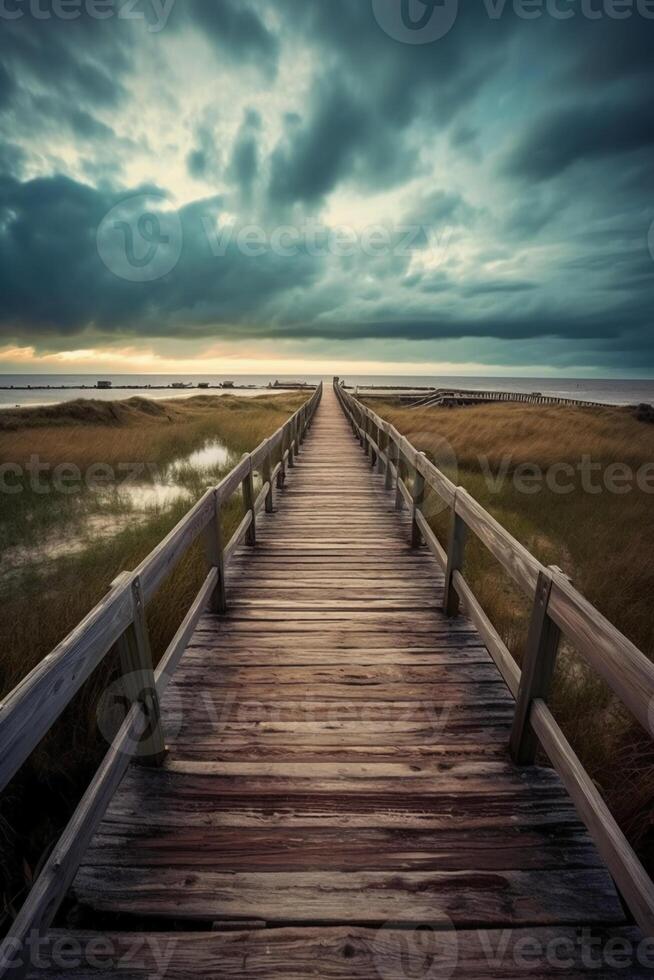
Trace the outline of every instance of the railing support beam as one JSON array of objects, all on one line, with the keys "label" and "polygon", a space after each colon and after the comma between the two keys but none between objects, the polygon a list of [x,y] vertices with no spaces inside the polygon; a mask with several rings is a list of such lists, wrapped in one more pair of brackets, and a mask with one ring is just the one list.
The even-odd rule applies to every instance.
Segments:
[{"label": "railing support beam", "polygon": [[397,451],[393,440],[390,434],[388,434],[386,447],[387,459],[385,474],[385,489],[388,491],[392,491],[393,485],[392,464],[394,460],[397,461]]},{"label": "railing support beam", "polygon": [[416,468],[414,472],[414,478],[412,491],[413,503],[411,545],[414,549],[421,546],[423,540],[421,531],[417,522],[417,513],[422,510],[425,496],[425,481],[423,476]]},{"label": "railing support beam", "polygon": [[458,614],[460,606],[460,599],[453,580],[455,570],[461,572],[463,568],[467,535],[467,526],[462,518],[457,513],[457,500],[460,493],[464,491],[459,487],[455,492],[452,508],[452,515],[447,557],[447,566],[445,576],[443,610],[448,617],[453,617]]},{"label": "railing support beam", "polygon": [[268,483],[269,489],[266,496],[265,507],[265,512],[271,515],[274,511],[274,495],[272,473],[272,465],[271,454],[269,451],[265,458],[262,469],[262,476],[264,483]]},{"label": "railing support beam", "polygon": [[217,614],[224,614],[227,610],[226,588],[224,558],[224,546],[221,505],[215,493],[214,498],[215,513],[205,532],[205,548],[209,566],[217,568],[217,583],[209,604],[210,611]]},{"label": "railing support beam", "polygon": [[145,605],[139,576],[135,576],[131,584],[134,621],[116,644],[120,659],[122,675],[121,679],[122,687],[130,705],[136,703],[141,703],[147,718],[148,724],[136,750],[135,759],[140,765],[158,766],[162,764],[167,753],[162,728],[160,706],[155,684],[152,657],[145,611]]},{"label": "railing support beam", "polygon": [[248,458],[250,462],[248,472],[242,483],[243,502],[245,511],[250,511],[252,519],[247,531],[245,541],[248,546],[256,546],[256,520],[255,501],[253,471],[251,458],[250,454],[244,454],[244,458]]},{"label": "railing support beam", "polygon": [[513,760],[520,766],[533,765],[537,756],[538,740],[528,720],[535,698],[547,702],[551,689],[560,641],[560,630],[551,620],[547,612],[553,579],[552,571],[548,569],[539,574],[534,600],[513,725],[510,740],[510,750]]}]

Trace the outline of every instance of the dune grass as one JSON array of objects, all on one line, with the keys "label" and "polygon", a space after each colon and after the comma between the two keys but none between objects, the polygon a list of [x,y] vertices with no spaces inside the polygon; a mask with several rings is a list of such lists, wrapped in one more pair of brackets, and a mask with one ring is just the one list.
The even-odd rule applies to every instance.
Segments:
[{"label": "dune grass", "polygon": [[[571,577],[576,587],[650,658],[654,659],[654,560],[654,426],[638,421],[629,409],[608,408],[604,410],[496,404],[476,407],[412,409],[370,398],[368,405],[388,420],[458,484],[463,486],[543,563],[558,565]],[[650,865],[654,868],[654,747],[651,736],[631,718],[608,689],[569,645],[564,643],[558,664],[553,701],[555,714],[587,768],[604,793],[616,817]],[[487,613],[519,663],[522,659],[531,606],[485,549],[471,537],[467,550],[465,574]],[[430,522],[442,543],[447,546],[449,516],[432,497],[426,501]]]},{"label": "dune grass", "polygon": [[[199,471],[186,467],[174,474],[187,493],[170,505],[135,514],[119,494],[99,497],[84,479],[75,482],[72,493],[60,493],[53,485],[53,469],[64,464],[75,466],[84,477],[97,463],[114,469],[116,481],[124,479],[120,464],[144,464],[143,480],[216,438],[231,450],[234,460],[273,433],[306,399],[306,393],[255,396],[204,396],[172,401],[76,402],[47,408],[0,412],[0,465],[24,468],[20,477],[11,469],[10,486],[20,485],[20,492],[3,493],[0,526],[0,561],[17,545],[35,546],[54,531],[64,543],[54,559],[28,561],[16,573],[0,579],[0,694],[5,695],[74,627],[105,593],[119,572],[136,567],[178,521],[209,484],[213,486],[234,462]],[[107,747],[97,730],[96,713],[97,700],[115,675],[116,665],[110,654],[4,793],[0,809],[0,871],[6,920],[10,920],[46,847],[57,837]],[[159,659],[195,596],[207,569],[202,543],[198,541],[156,595],[147,611],[154,658]],[[87,517],[121,517],[116,532],[89,540],[90,547],[74,550]],[[51,467],[40,478],[50,492],[34,492],[27,469],[34,456]],[[225,533],[231,535],[243,511],[238,496],[225,513]]]}]

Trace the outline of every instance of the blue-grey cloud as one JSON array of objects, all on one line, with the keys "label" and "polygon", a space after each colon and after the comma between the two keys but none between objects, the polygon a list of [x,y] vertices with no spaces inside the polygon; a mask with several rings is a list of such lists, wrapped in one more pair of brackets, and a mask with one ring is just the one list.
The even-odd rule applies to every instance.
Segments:
[{"label": "blue-grey cloud", "polygon": [[[654,297],[654,261],[647,238],[654,215],[650,178],[654,161],[654,111],[649,93],[654,76],[654,22],[634,16],[628,20],[523,21],[507,6],[501,19],[489,18],[484,4],[462,4],[455,26],[439,42],[422,46],[399,43],[382,30],[368,0],[188,0],[176,4],[164,29],[155,30],[150,0],[139,0],[144,20],[89,18],[3,21],[0,37],[0,339],[64,347],[89,334],[110,338],[284,338],[297,343],[351,344],[353,357],[377,344],[458,345],[479,359],[541,357],[551,364],[609,365],[613,356],[654,371],[651,313]],[[106,215],[125,198],[143,193],[164,195],[184,234],[178,262],[158,280],[131,282],[111,274],[98,253],[95,237]],[[247,254],[234,237],[251,222],[261,227],[266,243],[260,255]],[[330,221],[357,226],[356,249],[330,248]],[[269,244],[282,224],[300,233],[293,258]],[[383,249],[366,248],[362,242],[369,224],[389,230]],[[419,229],[408,246],[402,242],[401,225]],[[306,241],[305,225],[318,223],[317,241]]]}]

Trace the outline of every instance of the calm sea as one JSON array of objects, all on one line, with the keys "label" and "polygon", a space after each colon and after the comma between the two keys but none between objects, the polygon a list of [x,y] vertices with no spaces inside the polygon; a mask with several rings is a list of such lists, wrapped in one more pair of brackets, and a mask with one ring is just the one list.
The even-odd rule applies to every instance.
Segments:
[{"label": "calm sea", "polygon": [[[228,379],[239,385],[253,385],[257,388],[233,392],[242,395],[257,395],[276,377],[267,375],[45,375],[6,375],[0,375],[0,407],[50,404],[77,398],[89,398],[114,400],[139,395],[155,398],[187,397],[199,391],[186,389],[170,389],[172,382],[197,384],[203,382],[215,386]],[[384,376],[346,375],[347,384],[370,385],[435,386],[501,390],[530,393],[536,391],[549,395],[621,405],[646,402],[654,405],[654,380],[555,379],[454,376]],[[308,375],[300,378],[284,376],[279,381],[301,380],[316,384],[322,378],[318,375]],[[99,380],[112,381],[113,390],[99,390],[94,387]]]}]

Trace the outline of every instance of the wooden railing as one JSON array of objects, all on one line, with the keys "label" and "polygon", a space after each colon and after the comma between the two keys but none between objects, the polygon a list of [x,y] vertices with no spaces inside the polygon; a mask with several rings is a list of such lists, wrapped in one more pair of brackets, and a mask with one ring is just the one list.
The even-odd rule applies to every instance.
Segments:
[{"label": "wooden railing", "polygon": [[[395,494],[397,510],[406,503],[412,511],[412,545],[425,542],[445,572],[444,612],[455,616],[461,603],[480,634],[517,704],[509,748],[514,759],[520,765],[534,764],[539,742],[555,767],[635,919],[647,937],[654,937],[654,885],[547,706],[561,636],[566,638],[650,733],[654,716],[654,664],[579,593],[557,567],[545,567],[470,496],[464,488],[456,486],[390,424],[335,383],[336,394],[357,438],[375,466],[385,474],[385,488]],[[522,672],[462,574],[468,533],[474,534],[533,603],[528,639]],[[427,486],[448,506],[451,517],[449,543],[446,553],[422,512]]]},{"label": "wooden railing", "polygon": [[[85,682],[113,648],[119,651],[123,682],[129,705],[125,718],[93,780],[33,886],[0,951],[0,962],[19,960],[28,938],[47,929],[76,873],[82,857],[106,809],[131,760],[160,766],[166,754],[160,714],[160,701],[200,617],[207,607],[218,613],[226,610],[225,572],[238,546],[245,540],[250,546],[256,543],[256,520],[260,510],[273,511],[274,484],[281,488],[322,396],[322,384],[289,420],[238,463],[215,488],[210,489],[133,572],[123,573],[113,584],[108,594],[85,618],[0,704],[0,791],[7,785]],[[197,595],[157,667],[153,669],[145,610],[146,604],[201,534],[205,537],[209,571]],[[242,489],[245,515],[227,545],[222,542],[222,509],[237,490]],[[20,977],[25,964],[0,971],[0,976]],[[263,485],[255,498],[254,471],[260,471]]]},{"label": "wooden railing", "polygon": [[438,406],[438,405],[475,404],[481,402],[519,403],[539,406],[604,408],[610,407],[603,403],[581,399],[575,399],[538,393],[527,393],[490,390],[458,389],[435,389],[430,393],[423,396],[412,397],[404,396],[403,400],[410,403],[411,408]]}]

